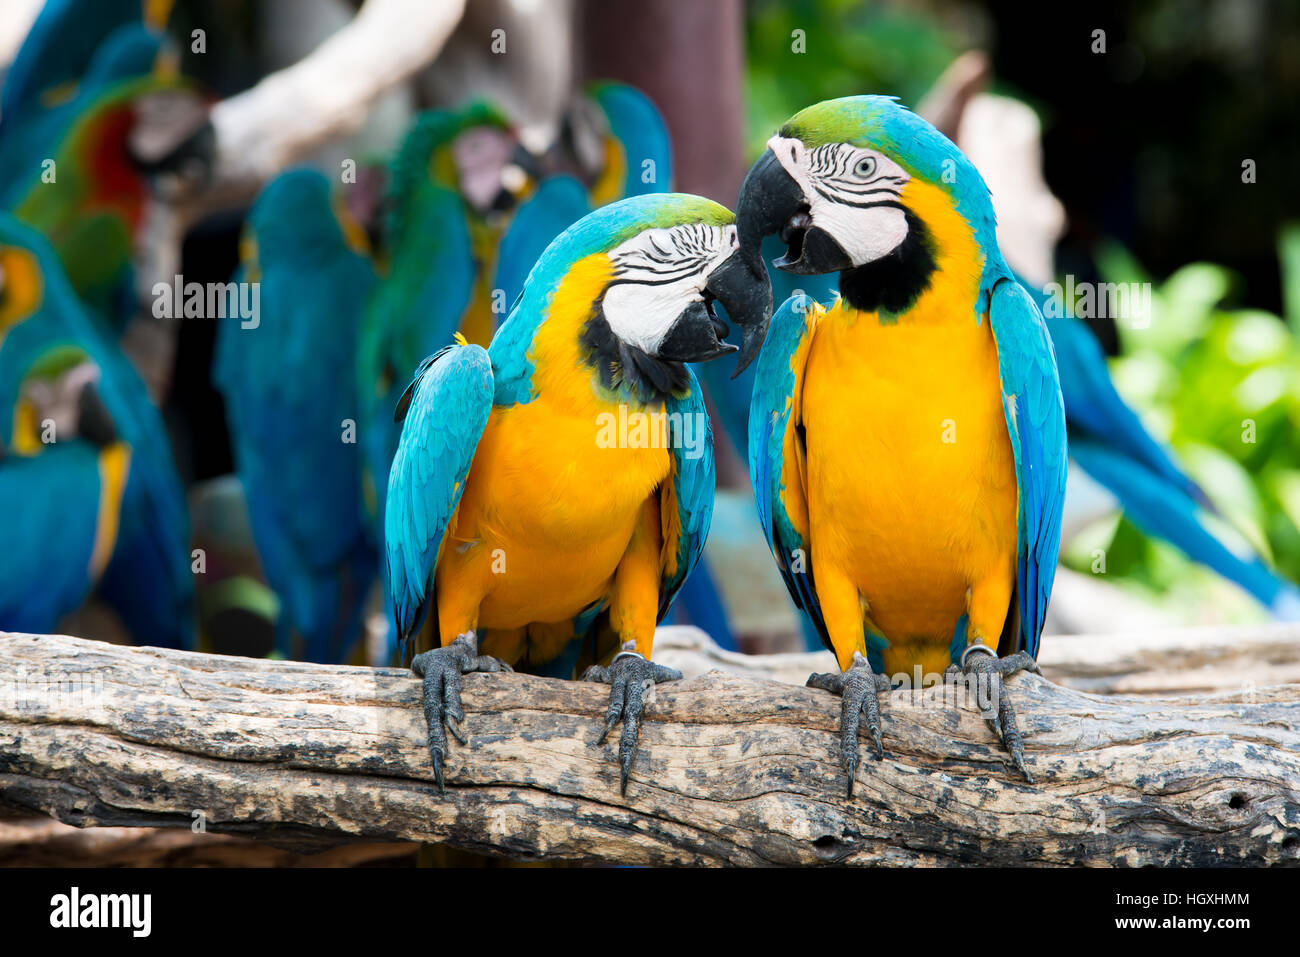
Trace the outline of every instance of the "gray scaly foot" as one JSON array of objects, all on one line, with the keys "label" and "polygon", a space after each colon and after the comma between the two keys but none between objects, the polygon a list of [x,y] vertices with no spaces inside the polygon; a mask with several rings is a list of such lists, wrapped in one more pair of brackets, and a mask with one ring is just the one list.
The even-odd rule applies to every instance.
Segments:
[{"label": "gray scaly foot", "polygon": [[852,666],[844,673],[820,673],[811,675],[805,686],[828,691],[842,697],[841,716],[841,760],[848,777],[847,797],[852,798],[859,757],[858,733],[862,717],[865,713],[868,729],[873,737],[877,759],[883,759],[884,753],[882,743],[878,694],[891,688],[889,681],[884,675],[875,675],[864,655],[855,652]]},{"label": "gray scaly foot", "polygon": [[1033,776],[1025,765],[1023,743],[1014,708],[1005,689],[1004,678],[1023,670],[1041,675],[1041,671],[1032,657],[1023,651],[1001,658],[990,648],[981,644],[971,644],[963,653],[960,665],[951,665],[947,670],[948,675],[975,676],[977,699],[995,706],[992,713],[986,717],[1011,758],[1013,764],[1030,784],[1034,783]]},{"label": "gray scaly foot", "polygon": [[631,765],[636,751],[640,724],[644,709],[645,691],[653,684],[682,679],[682,672],[653,663],[635,651],[624,651],[617,654],[608,668],[597,665],[588,668],[581,680],[611,684],[611,689],[605,727],[595,745],[602,745],[613,728],[622,718],[623,728],[619,743],[619,756],[621,771],[621,793],[626,794]]},{"label": "gray scaly foot", "polygon": [[462,675],[471,672],[509,672],[513,670],[509,665],[493,657],[477,655],[477,635],[471,631],[459,636],[449,645],[419,654],[411,661],[412,672],[424,679],[423,709],[428,727],[428,743],[436,780],[441,793],[444,789],[442,763],[448,746],[446,729],[463,745],[469,743],[457,725],[465,719],[461,699]]}]

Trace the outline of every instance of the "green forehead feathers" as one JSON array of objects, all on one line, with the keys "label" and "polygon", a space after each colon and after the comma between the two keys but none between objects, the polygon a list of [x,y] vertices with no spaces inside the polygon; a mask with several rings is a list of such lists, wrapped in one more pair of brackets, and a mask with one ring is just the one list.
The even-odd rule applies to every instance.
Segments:
[{"label": "green forehead feathers", "polygon": [[810,148],[843,142],[880,151],[916,175],[939,182],[944,160],[951,159],[959,166],[973,167],[956,146],[930,123],[900,104],[892,96],[864,95],[824,101],[804,109],[789,120],[780,131],[781,136],[798,138]]},{"label": "green forehead feathers", "polygon": [[943,189],[952,196],[956,207],[972,225],[983,240],[992,238],[994,224],[992,206],[987,187],[976,168],[954,143],[927,121],[888,96],[864,95],[824,101],[801,110],[780,129],[779,136],[798,139],[811,149],[828,144],[846,143],[880,152],[904,168],[911,176]]}]

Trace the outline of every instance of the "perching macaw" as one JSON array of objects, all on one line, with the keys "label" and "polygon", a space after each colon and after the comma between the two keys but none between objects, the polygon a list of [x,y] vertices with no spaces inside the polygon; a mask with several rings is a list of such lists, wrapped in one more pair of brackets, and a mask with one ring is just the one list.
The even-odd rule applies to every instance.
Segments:
[{"label": "perching macaw", "polygon": [[117,613],[139,643],[185,648],[193,644],[193,586],[186,503],[161,417],[129,362],[104,337],[67,280],[55,252],[40,234],[6,214],[0,214],[0,441],[4,448],[0,479],[14,519],[0,525],[0,562],[7,562],[0,579],[0,627],[52,632],[61,616],[75,609],[94,586]]},{"label": "perching macaw", "polygon": [[[114,527],[120,513],[123,488],[122,469],[130,454],[114,432],[98,428],[106,421],[84,353],[71,349],[53,353],[27,371],[18,384],[20,399],[11,419],[0,423],[5,444],[0,449],[0,496],[12,507],[0,539],[0,630],[48,634],[57,631],[61,618],[81,606],[105,570],[114,542]],[[46,435],[59,435],[58,420],[49,417],[54,404],[60,399],[71,414],[63,418],[62,439],[48,444],[41,443],[42,422],[56,424]],[[12,265],[12,251],[4,250],[0,256]]]},{"label": "perching macaw", "polygon": [[[362,502],[355,355],[361,318],[377,281],[366,251],[364,231],[331,194],[329,182],[318,172],[299,169],[282,174],[265,187],[249,214],[242,267],[235,281],[261,284],[256,324],[233,317],[221,321],[214,363],[214,381],[224,398],[238,473],[244,488],[253,532],[267,580],[281,599],[276,648],[285,656],[326,663],[344,663],[360,638],[364,607],[378,562]],[[305,648],[298,654],[289,645],[294,630],[303,637]]]},{"label": "perching macaw", "polygon": [[822,102],[797,114],[775,134],[742,185],[736,222],[743,250],[760,269],[762,237],[779,232],[788,249],[776,266],[799,275],[839,272],[839,301],[799,311],[791,299],[778,311],[759,362],[751,408],[749,458],[759,515],[790,593],[836,656],[843,673],[811,676],[808,684],[842,695],[841,746],[851,794],[858,764],[858,726],[864,711],[878,757],[883,757],[877,696],[897,676],[937,680],[951,667],[974,677],[994,703],[988,715],[1017,768],[1030,780],[1020,733],[1002,678],[1034,664],[1057,561],[1067,462],[1065,419],[1053,350],[1042,315],[1001,257],[987,187],[967,157],[932,126],[888,97],[860,96]]},{"label": "perching macaw", "polygon": [[1065,407],[1070,453],[1076,465],[1116,496],[1126,515],[1141,531],[1168,541],[1192,559],[1203,564],[1245,589],[1281,620],[1300,621],[1300,590],[1274,573],[1257,555],[1237,555],[1208,528],[1203,517],[1218,512],[1205,494],[1179,467],[1167,451],[1147,433],[1136,413],[1124,403],[1112,383],[1101,346],[1086,325],[1062,309],[1049,309],[1046,293],[1025,283],[1043,311],[1055,346]]},{"label": "perching macaw", "polygon": [[602,662],[625,642],[632,648],[583,676],[613,685],[603,740],[620,718],[625,722],[618,751],[625,788],[637,740],[644,684],[680,676],[650,662],[654,630],[700,557],[711,516],[714,486],[711,434],[698,382],[685,364],[736,352],[711,305],[719,300],[742,330],[741,367],[758,354],[771,311],[770,289],[738,253],[733,215],[714,202],[680,193],[631,198],[590,213],[552,242],[534,267],[521,296],[489,348],[456,344],[426,359],[396,408],[403,434],[389,477],[385,530],[388,585],[400,640],[412,640],[431,608],[439,647],[416,656],[412,668],[423,677],[429,748],[440,787],[447,744],[445,730],[463,717],[459,691],[461,673],[514,667],[571,678],[580,657]]},{"label": "perching macaw", "polygon": [[673,185],[671,141],[666,124],[657,107],[643,92],[629,85],[613,81],[597,81],[587,85],[568,110],[562,124],[559,144],[587,187],[590,206],[594,208],[631,196],[670,191]]}]

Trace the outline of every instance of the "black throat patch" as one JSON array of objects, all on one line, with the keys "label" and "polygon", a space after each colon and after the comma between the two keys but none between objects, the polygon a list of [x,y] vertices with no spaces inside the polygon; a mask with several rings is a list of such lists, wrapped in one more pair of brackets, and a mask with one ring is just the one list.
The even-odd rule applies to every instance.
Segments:
[{"label": "black throat patch", "polygon": [[603,304],[598,301],[582,331],[579,341],[584,357],[603,387],[639,404],[658,402],[687,391],[690,381],[688,371],[684,363],[653,357],[637,347],[623,342],[613,332],[603,312]]},{"label": "black throat patch", "polygon": [[933,275],[937,268],[931,235],[924,223],[909,210],[905,210],[908,234],[895,250],[878,260],[840,272],[839,293],[851,307],[861,311],[899,313],[907,311],[930,285]]}]

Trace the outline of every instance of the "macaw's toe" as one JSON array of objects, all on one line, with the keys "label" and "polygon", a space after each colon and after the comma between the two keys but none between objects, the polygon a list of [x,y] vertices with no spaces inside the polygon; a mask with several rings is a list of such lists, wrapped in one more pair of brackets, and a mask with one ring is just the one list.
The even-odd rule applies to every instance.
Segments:
[{"label": "macaw's toe", "polygon": [[961,664],[950,666],[949,673],[956,672],[974,682],[976,695],[994,732],[999,736],[1015,767],[1030,785],[1036,783],[1025,763],[1023,741],[1019,730],[1015,711],[1005,687],[1005,678],[1020,671],[1029,671],[1041,675],[1041,671],[1032,657],[1023,651],[1000,659],[987,645],[970,645],[963,654]]},{"label": "macaw's toe", "polygon": [[631,766],[636,752],[640,724],[644,709],[646,690],[653,684],[682,679],[682,672],[652,663],[636,652],[626,651],[618,653],[608,668],[598,665],[590,667],[582,676],[582,680],[611,684],[611,690],[605,728],[595,743],[601,746],[619,720],[624,721],[619,743],[619,757],[621,772],[621,793],[626,793]]},{"label": "macaw's toe", "polygon": [[882,742],[878,694],[891,688],[886,676],[874,674],[866,658],[855,652],[853,665],[844,673],[823,673],[810,675],[805,686],[828,691],[842,697],[841,716],[841,760],[848,777],[847,797],[852,797],[859,758],[858,734],[862,717],[865,713],[867,726],[873,737],[877,759],[883,759],[884,754]]},{"label": "macaw's toe", "polygon": [[462,744],[467,745],[468,741],[459,728],[459,723],[465,719],[461,699],[462,675],[471,672],[508,672],[513,670],[508,664],[492,657],[478,655],[476,633],[469,632],[458,637],[449,645],[416,655],[411,664],[413,673],[424,678],[423,708],[428,728],[428,743],[436,779],[440,792],[444,790],[442,763],[448,748],[447,729]]}]

